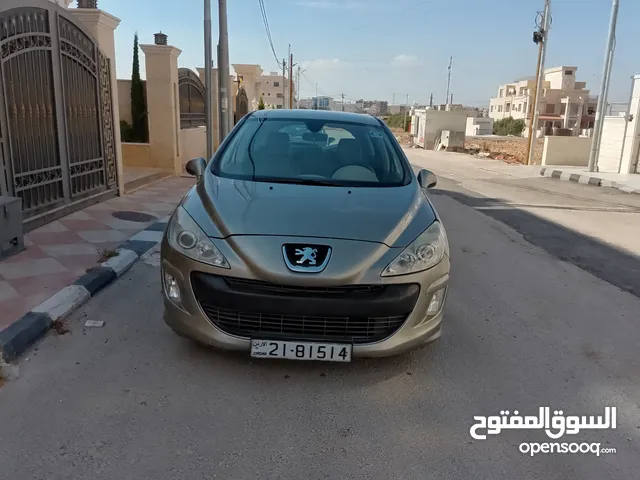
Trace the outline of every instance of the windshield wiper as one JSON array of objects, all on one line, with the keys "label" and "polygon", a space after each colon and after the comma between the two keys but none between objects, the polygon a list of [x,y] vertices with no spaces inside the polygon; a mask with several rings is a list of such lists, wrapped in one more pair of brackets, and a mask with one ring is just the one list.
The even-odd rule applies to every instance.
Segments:
[{"label": "windshield wiper", "polygon": [[326,186],[338,186],[343,187],[347,186],[341,182],[329,179],[323,179],[301,178],[276,178],[272,179],[256,179],[258,180],[272,183],[293,184],[307,185]]}]

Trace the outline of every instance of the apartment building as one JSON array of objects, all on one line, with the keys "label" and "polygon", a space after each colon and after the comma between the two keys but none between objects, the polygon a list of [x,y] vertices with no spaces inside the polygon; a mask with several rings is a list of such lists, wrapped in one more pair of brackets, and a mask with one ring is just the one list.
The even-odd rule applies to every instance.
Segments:
[{"label": "apartment building", "polygon": [[388,103],[387,101],[383,101],[373,100],[374,101],[359,99],[361,100],[356,101],[356,107],[361,111],[368,114],[376,116],[388,115],[389,112]]},{"label": "apartment building", "polygon": [[[267,109],[276,109],[289,108],[289,79],[283,78],[283,76],[277,72],[272,72],[265,74],[260,66],[256,64],[232,64],[233,68],[236,74],[236,81],[243,86],[246,90],[250,106],[250,110],[256,110],[261,96]],[[295,81],[294,83],[293,94],[295,99]]]},{"label": "apartment building", "polygon": [[[546,134],[552,134],[553,129],[558,128],[572,130],[574,134],[579,134],[582,128],[591,128],[593,124],[597,97],[590,96],[585,82],[576,81],[576,73],[578,68],[574,66],[560,66],[545,69],[538,111],[539,119],[536,129]],[[499,86],[498,95],[490,99],[489,117],[495,120],[499,120],[510,117],[517,119],[523,119],[528,127],[532,110],[532,97],[536,84],[535,78],[530,78]]]},{"label": "apartment building", "polygon": [[[275,109],[290,108],[289,99],[290,98],[289,85],[290,80],[275,72],[271,72],[267,75],[263,74],[260,78],[260,93],[267,109]],[[295,99],[295,83],[294,85],[294,97]]]}]

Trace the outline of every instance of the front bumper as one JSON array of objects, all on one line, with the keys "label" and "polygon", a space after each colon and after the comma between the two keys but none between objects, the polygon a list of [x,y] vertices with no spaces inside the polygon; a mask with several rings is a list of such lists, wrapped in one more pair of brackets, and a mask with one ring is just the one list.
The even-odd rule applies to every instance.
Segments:
[{"label": "front bumper", "polygon": [[[383,292],[366,293],[361,291],[351,294],[349,290],[358,285],[371,285],[372,276],[365,275],[360,282],[328,282],[320,276],[291,275],[291,279],[281,278],[276,282],[262,282],[251,272],[239,268],[227,270],[203,264],[192,260],[172,249],[165,238],[162,243],[161,264],[164,285],[164,271],[175,279],[182,295],[179,304],[170,300],[164,292],[165,322],[177,333],[220,349],[250,351],[251,325],[255,326],[256,312],[260,312],[261,332],[255,334],[254,338],[269,339],[289,339],[305,341],[345,342],[344,332],[337,331],[337,322],[341,316],[348,324],[354,357],[392,356],[433,341],[441,335],[442,307],[433,315],[426,316],[433,293],[447,287],[449,276],[449,260],[446,256],[439,264],[425,272],[397,277],[376,277],[377,285],[386,286]],[[294,316],[305,317],[305,327],[282,332],[283,321]],[[334,292],[335,285],[349,285],[344,293]],[[235,319],[244,311],[243,321],[228,322],[230,314]],[[314,291],[314,280],[319,289],[326,287],[330,294]],[[372,319],[389,319],[374,325]],[[273,294],[261,286],[273,286]],[[295,289],[281,288],[282,285],[294,285]],[[300,277],[307,286],[300,286]],[[229,258],[231,252],[222,252]]]}]

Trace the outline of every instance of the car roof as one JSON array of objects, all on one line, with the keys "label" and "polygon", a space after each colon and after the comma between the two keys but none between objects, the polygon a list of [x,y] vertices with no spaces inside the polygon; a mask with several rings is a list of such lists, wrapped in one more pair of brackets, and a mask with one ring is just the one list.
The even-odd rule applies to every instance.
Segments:
[{"label": "car roof", "polygon": [[377,118],[370,115],[351,113],[336,111],[320,110],[298,109],[278,109],[276,110],[257,110],[251,115],[257,118],[282,119],[309,120],[323,120],[329,122],[344,122],[357,123],[365,125],[379,126],[380,122]]}]

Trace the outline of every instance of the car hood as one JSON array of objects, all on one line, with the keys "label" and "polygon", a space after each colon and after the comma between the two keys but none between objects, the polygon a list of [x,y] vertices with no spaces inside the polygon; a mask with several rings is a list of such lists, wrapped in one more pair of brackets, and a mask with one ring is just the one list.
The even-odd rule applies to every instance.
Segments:
[{"label": "car hood", "polygon": [[436,214],[415,180],[411,184],[401,187],[375,188],[316,186],[246,181],[218,177],[208,172],[185,197],[182,204],[209,237],[222,238],[237,235],[270,235],[344,239],[383,243],[391,247],[406,246],[436,219]]}]

